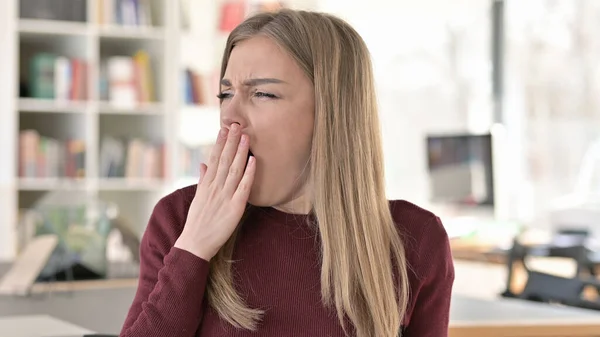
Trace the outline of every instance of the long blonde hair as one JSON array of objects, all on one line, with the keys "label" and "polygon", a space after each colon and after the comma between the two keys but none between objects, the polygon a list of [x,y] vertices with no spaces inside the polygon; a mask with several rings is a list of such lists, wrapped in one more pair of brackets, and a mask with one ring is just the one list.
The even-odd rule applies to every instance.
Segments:
[{"label": "long blonde hair", "polygon": [[[385,194],[383,158],[371,61],[367,47],[357,32],[341,19],[327,14],[286,9],[275,13],[261,13],[248,18],[231,33],[228,39],[222,61],[221,79],[224,75],[232,49],[237,43],[258,35],[269,37],[290,54],[314,84],[315,102],[315,118],[310,165],[313,209],[321,239],[321,291],[324,304],[335,308],[339,319],[346,332],[345,317],[349,318],[358,337],[395,337],[401,334],[400,328],[408,305],[409,291],[404,245],[393,221]],[[212,261],[207,293],[209,303],[224,320],[239,328],[256,330],[262,314],[260,310],[249,308],[236,291],[233,282],[231,266],[236,234],[234,234]]]}]

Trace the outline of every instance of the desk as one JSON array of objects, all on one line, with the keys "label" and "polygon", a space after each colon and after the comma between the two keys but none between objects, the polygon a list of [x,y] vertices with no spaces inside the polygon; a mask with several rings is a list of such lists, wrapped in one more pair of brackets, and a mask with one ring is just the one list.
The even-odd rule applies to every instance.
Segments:
[{"label": "desk", "polygon": [[34,315],[32,316],[16,316],[0,317],[0,332],[2,336],[21,337],[52,337],[75,336],[81,336],[85,334],[90,334],[95,332],[82,328],[75,325],[55,318],[47,315]]},{"label": "desk", "polygon": [[[28,297],[14,297],[0,296],[0,316],[25,315],[49,315],[101,333],[118,334],[124,321],[136,291],[135,287],[128,288],[109,288],[93,290],[85,290],[62,293],[54,293],[46,295],[41,294]],[[5,336],[0,333],[1,337]]]},{"label": "desk", "polygon": [[481,243],[476,241],[456,238],[450,240],[451,249],[454,259],[458,260],[478,262],[486,262],[498,264],[506,264],[507,260],[507,251],[501,249],[496,245],[488,243]]},{"label": "desk", "polygon": [[[450,337],[600,337],[600,312],[571,308],[555,308],[547,305],[508,299],[483,300],[455,294],[452,300]],[[102,333],[118,334],[135,292],[135,287],[129,288],[107,289],[77,291],[73,293],[54,294],[49,297],[14,298],[0,297],[0,316],[13,315],[50,315]],[[594,331],[596,335],[589,332]]]},{"label": "desk", "polygon": [[[455,261],[455,266],[459,263],[481,262],[493,266],[500,266],[507,270],[507,252],[488,243],[480,243],[474,240],[452,239],[451,246],[453,257]],[[566,258],[548,257],[536,257],[534,256],[529,258],[527,263],[529,268],[541,272],[569,278],[573,277],[576,273],[577,266],[574,260]],[[527,282],[528,274],[521,262],[518,261],[513,264],[513,275],[511,283],[508,288],[514,293],[520,293],[524,288]],[[586,287],[584,290],[584,297],[589,300],[594,301],[598,300],[600,295],[594,287]],[[600,266],[596,266],[597,275],[600,275]],[[501,279],[506,284],[506,275]]]},{"label": "desk", "polygon": [[452,300],[450,331],[449,337],[584,337],[600,337],[600,312],[573,308],[558,307],[512,299],[484,300],[455,295]]}]

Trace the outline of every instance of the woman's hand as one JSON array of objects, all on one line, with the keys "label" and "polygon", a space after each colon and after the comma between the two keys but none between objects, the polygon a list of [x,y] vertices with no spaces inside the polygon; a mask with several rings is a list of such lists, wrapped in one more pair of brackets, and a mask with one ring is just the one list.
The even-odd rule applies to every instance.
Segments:
[{"label": "woman's hand", "polygon": [[242,135],[240,126],[234,123],[229,131],[225,128],[221,129],[216,143],[211,152],[208,165],[201,164],[201,174],[194,199],[191,204],[184,228],[182,233],[176,242],[175,247],[186,250],[199,257],[209,261],[229,238],[237,226],[244,212],[253,182],[255,170],[255,158],[251,156],[248,160],[249,140],[248,135]]}]

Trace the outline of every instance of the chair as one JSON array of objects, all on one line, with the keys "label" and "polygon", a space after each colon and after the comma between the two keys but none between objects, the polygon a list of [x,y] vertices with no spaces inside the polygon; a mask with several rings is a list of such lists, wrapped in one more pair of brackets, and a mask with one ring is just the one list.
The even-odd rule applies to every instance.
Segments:
[{"label": "chair", "polygon": [[[507,269],[508,267],[507,288],[501,295],[507,297],[547,303],[555,303],[589,309],[600,310],[600,301],[596,299],[592,300],[584,298],[584,290],[590,286],[600,293],[600,282],[596,277],[596,266],[600,265],[597,255],[587,247],[585,243],[590,233],[579,231],[560,231],[551,244],[528,246],[524,245],[516,239],[508,254]],[[528,266],[527,257],[560,257],[574,260],[577,266],[575,274],[570,278],[533,270]],[[515,266],[520,263],[528,275],[524,289],[519,293],[515,293],[509,288],[515,276]]]}]

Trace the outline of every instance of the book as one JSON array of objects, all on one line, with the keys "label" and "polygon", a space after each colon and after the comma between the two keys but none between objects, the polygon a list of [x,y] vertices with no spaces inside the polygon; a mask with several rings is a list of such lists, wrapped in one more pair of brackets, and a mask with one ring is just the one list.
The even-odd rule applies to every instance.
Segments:
[{"label": "book", "polygon": [[164,177],[165,173],[166,160],[164,154],[164,144],[152,142],[139,138],[122,139],[110,136],[106,136],[101,139],[100,156],[100,166],[99,173],[101,177],[108,178],[159,179]]},{"label": "book", "polygon": [[[101,97],[105,96],[103,91],[107,91],[109,102],[114,106],[122,108],[133,108],[142,103],[155,102],[156,98],[154,87],[151,62],[149,54],[143,50],[139,50],[132,56],[112,56],[107,59],[101,71],[102,76],[106,76],[106,79],[101,80]],[[105,90],[102,82],[106,83],[106,88]]]},{"label": "book", "polygon": [[135,70],[132,57],[123,56],[112,56],[107,61],[107,71],[109,91],[109,100],[112,105],[123,108],[134,108],[137,102],[137,90],[135,82]]},{"label": "book", "polygon": [[55,64],[57,56],[50,53],[38,53],[31,58],[29,65],[29,92],[31,97],[43,99],[55,99]]},{"label": "book", "polygon": [[153,14],[152,1],[148,0],[98,0],[98,22],[105,25],[109,25],[114,24],[122,26],[130,26],[134,27],[145,26],[153,26]]},{"label": "book", "polygon": [[246,13],[246,5],[244,1],[236,0],[231,0],[222,4],[221,9],[220,21],[219,28],[220,32],[229,33],[244,20]]},{"label": "book", "polygon": [[43,136],[39,134],[38,130],[28,129],[20,132],[19,139],[19,176],[23,178],[81,178],[85,177],[85,168],[86,148],[84,140],[75,139],[61,140]]},{"label": "book", "polygon": [[207,162],[212,148],[215,144],[211,144],[192,146],[180,144],[179,165],[179,169],[180,167],[179,175],[183,177],[198,177],[200,170],[200,164]]},{"label": "book", "polygon": [[135,53],[133,57],[133,61],[135,68],[135,79],[138,98],[138,102],[148,102],[155,101],[155,96],[154,91],[152,74],[151,70],[150,57],[148,53],[144,50],[140,50]]},{"label": "book", "polygon": [[87,99],[87,62],[83,60],[50,53],[38,53],[31,58],[29,64],[29,76],[26,84],[28,96],[33,98],[44,99],[56,99],[57,101],[78,100],[83,100]]},{"label": "book", "polygon": [[184,70],[182,74],[183,88],[183,102],[188,105],[203,105],[208,104],[208,100],[206,96],[205,84],[205,77],[200,73],[188,68]]}]

